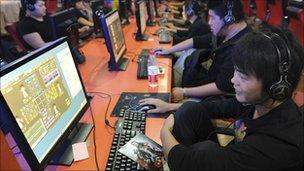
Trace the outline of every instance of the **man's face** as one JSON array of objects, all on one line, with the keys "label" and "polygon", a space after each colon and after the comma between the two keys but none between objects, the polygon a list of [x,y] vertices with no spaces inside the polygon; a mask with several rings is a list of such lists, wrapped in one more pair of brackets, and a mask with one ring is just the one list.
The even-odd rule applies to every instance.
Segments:
[{"label": "man's face", "polygon": [[34,4],[35,8],[36,9],[32,12],[32,16],[33,15],[37,17],[42,17],[46,15],[46,11],[45,2],[41,0],[39,0]]},{"label": "man's face", "polygon": [[208,12],[209,16],[208,23],[211,29],[211,32],[215,35],[219,35],[219,31],[220,32],[222,27],[224,26],[224,22],[223,21],[220,17],[221,16],[216,15],[214,11],[213,10],[209,10]]},{"label": "man's face", "polygon": [[85,8],[85,7],[82,1],[78,1],[77,3],[76,1],[75,8],[79,10],[84,10]]},{"label": "man's face", "polygon": [[252,104],[261,100],[262,90],[262,82],[256,78],[257,77],[251,75],[247,75],[243,74],[236,69],[234,71],[234,75],[231,81],[233,84],[235,91],[237,100],[242,103]]}]

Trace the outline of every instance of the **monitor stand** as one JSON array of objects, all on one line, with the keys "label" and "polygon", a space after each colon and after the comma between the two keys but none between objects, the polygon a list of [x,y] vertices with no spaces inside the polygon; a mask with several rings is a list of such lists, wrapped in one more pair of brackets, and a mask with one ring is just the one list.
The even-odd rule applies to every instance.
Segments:
[{"label": "monitor stand", "polygon": [[149,36],[145,34],[136,34],[135,39],[137,41],[148,41]]},{"label": "monitor stand", "polygon": [[68,137],[63,143],[57,150],[55,154],[53,155],[52,159],[49,164],[52,165],[66,165],[70,166],[74,160],[72,149],[72,144],[79,142],[84,142],[88,136],[93,127],[93,125],[88,123],[78,123],[73,129]]},{"label": "monitor stand", "polygon": [[129,59],[124,57],[121,57],[116,63],[115,60],[110,60],[108,64],[109,64],[109,70],[112,71],[125,71],[129,62]]}]

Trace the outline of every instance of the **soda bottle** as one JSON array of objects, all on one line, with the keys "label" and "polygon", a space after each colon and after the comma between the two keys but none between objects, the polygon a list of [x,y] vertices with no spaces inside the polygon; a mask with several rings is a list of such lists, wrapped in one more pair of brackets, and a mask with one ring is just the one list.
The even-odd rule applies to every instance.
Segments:
[{"label": "soda bottle", "polygon": [[152,87],[157,87],[158,85],[158,68],[155,56],[153,51],[150,51],[149,54],[147,68],[148,66],[148,76],[149,86]]}]

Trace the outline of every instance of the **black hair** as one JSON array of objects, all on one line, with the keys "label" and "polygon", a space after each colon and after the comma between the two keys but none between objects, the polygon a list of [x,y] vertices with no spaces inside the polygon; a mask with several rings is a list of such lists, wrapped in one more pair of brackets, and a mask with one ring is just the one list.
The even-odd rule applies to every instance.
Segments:
[{"label": "black hair", "polygon": [[26,7],[28,4],[33,5],[39,0],[21,0],[21,4],[23,9],[26,10]]},{"label": "black hair", "polygon": [[272,41],[267,38],[264,34],[268,35],[269,37],[273,37],[274,33],[278,34],[281,38],[274,40],[275,44],[278,46],[279,50],[282,55],[287,55],[287,49],[283,46],[284,40],[290,50],[290,66],[289,71],[287,75],[288,81],[291,85],[290,89],[291,89],[290,93],[287,97],[291,97],[293,92],[296,88],[298,84],[303,67],[304,60],[303,57],[304,53],[303,48],[301,45],[291,33],[290,31],[286,30],[269,28],[268,31],[264,32],[255,31],[247,34],[238,41],[233,49],[233,56],[232,60],[235,67],[238,71],[246,75],[253,75],[262,82],[264,92],[269,93],[270,88],[274,83],[278,82],[280,77],[279,66],[279,59],[277,51]]},{"label": "black hair", "polygon": [[[228,12],[227,3],[228,0],[209,0],[207,4],[208,9],[214,11],[216,15],[220,16],[221,19],[225,17],[223,16],[226,16]],[[234,2],[233,3],[232,13],[235,19],[235,22],[239,22],[244,20],[245,18],[244,10],[243,9],[243,5],[241,1],[242,0],[229,0]]]},{"label": "black hair", "polygon": [[27,8],[27,4],[35,5],[34,4],[39,0],[21,0],[21,6],[19,14],[19,22],[21,20],[25,17]]}]

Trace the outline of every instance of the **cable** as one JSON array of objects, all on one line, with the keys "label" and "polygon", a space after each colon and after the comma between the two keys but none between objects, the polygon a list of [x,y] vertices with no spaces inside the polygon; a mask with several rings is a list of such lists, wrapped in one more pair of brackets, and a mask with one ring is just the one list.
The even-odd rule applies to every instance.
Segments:
[{"label": "cable", "polygon": [[[109,98],[109,101],[107,106],[106,111],[104,116],[105,124],[111,128],[115,129],[115,126],[112,126],[107,118],[107,115],[110,104],[112,99],[111,100],[111,95],[106,93],[100,92],[89,92],[87,93],[91,93],[95,94],[93,93],[98,94],[96,95],[102,98]],[[108,97],[101,96],[100,94],[106,95]]]},{"label": "cable", "polygon": [[89,102],[89,107],[92,118],[93,124],[94,127],[92,128],[94,129],[93,132],[93,143],[95,148],[94,149],[95,162],[97,170],[97,171],[101,170],[99,168],[98,160],[97,159],[97,153],[96,138],[96,130],[95,121],[91,105]]}]

